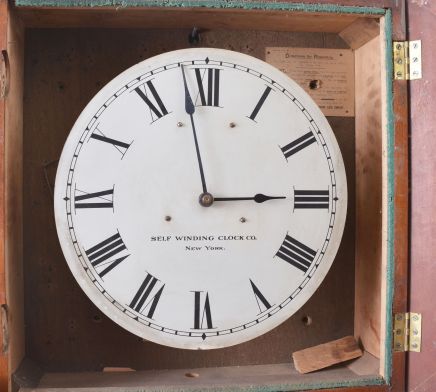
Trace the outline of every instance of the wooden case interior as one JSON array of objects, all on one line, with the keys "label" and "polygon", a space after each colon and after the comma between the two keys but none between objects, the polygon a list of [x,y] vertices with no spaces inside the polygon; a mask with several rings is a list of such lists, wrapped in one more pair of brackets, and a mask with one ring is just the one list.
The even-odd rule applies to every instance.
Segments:
[{"label": "wooden case interior", "polygon": [[[22,8],[11,12],[8,26],[9,90],[6,101],[5,138],[6,148],[6,259],[9,306],[9,367],[15,375],[15,387],[37,386],[41,392],[54,388],[99,388],[108,387],[154,389],[168,388],[191,389],[223,388],[242,390],[258,385],[285,390],[326,386],[378,383],[385,374],[385,324],[386,216],[385,123],[384,18],[365,15],[207,9],[125,9],[118,11],[106,9],[42,9]],[[101,87],[126,68],[153,55],[190,46],[188,35],[194,25],[200,28],[201,46],[231,49],[264,59],[266,46],[354,49],[355,117],[329,117],[345,161],[349,190],[349,205],[344,236],[336,259],[324,282],[308,302],[287,321],[272,331],[252,341],[229,348],[202,352],[174,349],[147,342],[125,331],[103,315],[82,292],[69,271],[58,242],[53,215],[52,197],[57,161],[68,133],[80,112]],[[301,376],[293,368],[290,357],[293,351],[330,341],[347,335],[355,335],[366,352],[362,358],[342,366]],[[104,367],[133,368],[135,372],[102,373]]]}]

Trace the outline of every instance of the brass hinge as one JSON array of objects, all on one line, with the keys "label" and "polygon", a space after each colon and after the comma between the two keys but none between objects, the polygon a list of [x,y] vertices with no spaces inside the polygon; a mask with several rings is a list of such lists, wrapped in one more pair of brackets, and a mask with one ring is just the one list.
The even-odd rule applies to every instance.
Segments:
[{"label": "brass hinge", "polygon": [[421,350],[421,322],[422,316],[418,313],[411,313],[399,313],[395,314],[394,321],[394,351],[399,352],[409,351],[420,352]]},{"label": "brass hinge", "polygon": [[421,46],[421,40],[417,40],[413,41],[393,41],[394,78],[396,80],[413,80],[422,78],[422,69]]}]

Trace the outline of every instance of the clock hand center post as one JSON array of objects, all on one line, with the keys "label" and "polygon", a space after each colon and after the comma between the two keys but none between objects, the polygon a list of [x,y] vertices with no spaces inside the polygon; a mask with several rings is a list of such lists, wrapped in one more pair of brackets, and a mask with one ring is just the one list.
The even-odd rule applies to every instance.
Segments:
[{"label": "clock hand center post", "polygon": [[186,79],[185,73],[183,64],[181,67],[184,85],[185,99],[185,109],[186,113],[190,116],[191,128],[192,128],[197,157],[202,185],[203,193],[199,197],[199,203],[204,207],[208,207],[212,205],[214,200],[213,196],[207,191],[207,187],[203,167],[198,140],[195,125],[193,114],[195,113],[195,106],[190,95],[187,84]]}]

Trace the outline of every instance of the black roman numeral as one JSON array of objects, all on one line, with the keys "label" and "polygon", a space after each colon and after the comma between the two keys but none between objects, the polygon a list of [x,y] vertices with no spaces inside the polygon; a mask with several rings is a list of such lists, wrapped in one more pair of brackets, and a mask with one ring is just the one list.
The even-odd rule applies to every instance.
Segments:
[{"label": "black roman numeral", "polygon": [[[161,284],[160,288],[156,286],[159,281],[159,279],[148,273],[147,273],[146,277],[136,293],[129,306],[137,312],[142,313],[148,309],[146,317],[152,319],[157,306],[165,286],[165,284]],[[151,295],[155,287],[156,287],[154,295]]]},{"label": "black roman numeral", "polygon": [[107,137],[97,128],[96,128],[94,132],[91,134],[90,138],[106,143],[113,146],[116,149],[120,152],[123,157],[125,154],[130,145],[130,144],[114,139]]},{"label": "black roman numeral", "polygon": [[[220,78],[220,69],[210,68],[204,69],[202,74],[202,70],[198,68],[194,68],[197,82],[199,99],[200,97],[201,106],[212,106],[219,107]],[[207,87],[204,85],[204,80],[207,73]],[[197,99],[198,102],[198,96]]]},{"label": "black roman numeral", "polygon": [[[121,238],[120,234],[118,232],[89,249],[85,251],[88,258],[92,265],[96,270],[101,278],[113,269],[129,256],[129,254],[123,254],[127,249]],[[122,256],[117,258],[112,258],[115,256]]]},{"label": "black roman numeral", "polygon": [[270,89],[272,88],[267,86],[259,100],[249,118],[254,121],[258,113],[262,107],[265,101],[270,93],[272,89]]},{"label": "black roman numeral", "polygon": [[314,259],[316,255],[315,251],[305,245],[288,235],[287,234],[283,242],[276,255],[285,261],[297,268],[306,273]]},{"label": "black roman numeral", "polygon": [[[250,280],[251,285],[259,310],[259,314],[271,308],[272,307],[268,301],[251,279]],[[261,305],[263,305],[263,310]]]},{"label": "black roman numeral", "polygon": [[[91,193],[86,193],[77,189],[75,191],[75,198],[74,196],[75,204],[75,209],[86,208],[113,208],[113,195],[114,189],[112,189]],[[81,193],[80,195],[77,195],[77,191]]]},{"label": "black roman numeral", "polygon": [[299,138],[283,147],[281,147],[281,149],[286,158],[287,158],[293,155],[299,151],[317,141],[315,137],[311,131],[308,132]]},{"label": "black roman numeral", "polygon": [[204,293],[200,291],[194,291],[194,329],[203,329],[204,321],[206,321],[207,330],[214,328],[212,322],[211,312],[209,299],[208,292],[205,293],[205,296],[203,310],[201,308],[202,297]]},{"label": "black roman numeral", "polygon": [[[168,114],[168,112],[156,90],[151,80],[144,84],[134,89],[141,99],[146,103],[150,110],[151,118],[152,116],[152,122]],[[153,98],[155,102],[154,104],[149,97],[149,92]]]},{"label": "black roman numeral", "polygon": [[294,190],[294,209],[329,209],[329,190]]}]

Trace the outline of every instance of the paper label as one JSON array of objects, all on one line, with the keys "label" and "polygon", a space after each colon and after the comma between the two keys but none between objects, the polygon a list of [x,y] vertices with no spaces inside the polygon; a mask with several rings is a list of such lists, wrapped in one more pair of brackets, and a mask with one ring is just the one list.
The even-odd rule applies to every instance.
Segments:
[{"label": "paper label", "polygon": [[266,61],[286,74],[301,86],[315,101],[325,116],[331,116],[354,117],[354,53],[349,49],[294,48],[276,47],[266,47]]}]

